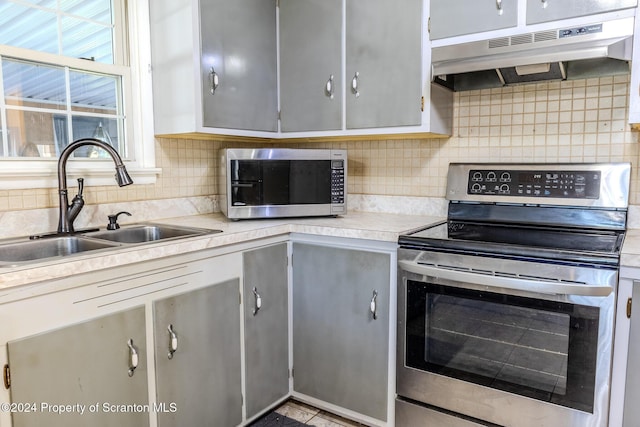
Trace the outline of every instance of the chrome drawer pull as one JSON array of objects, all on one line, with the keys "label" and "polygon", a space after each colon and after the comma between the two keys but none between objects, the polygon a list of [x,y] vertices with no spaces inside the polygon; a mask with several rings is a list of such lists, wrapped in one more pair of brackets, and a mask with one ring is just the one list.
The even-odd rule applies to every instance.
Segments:
[{"label": "chrome drawer pull", "polygon": [[334,99],[334,74],[330,75],[329,79],[326,83],[325,88],[325,95],[331,99]]},{"label": "chrome drawer pull", "polygon": [[218,75],[213,67],[211,67],[209,75],[210,87],[210,91],[211,95],[214,95],[217,88],[218,88],[219,84],[219,79]]},{"label": "chrome drawer pull", "polygon": [[257,291],[257,287],[253,287],[253,292],[255,299],[254,307],[253,311],[253,315],[256,316],[262,305],[262,301],[261,297]]},{"label": "chrome drawer pull", "polygon": [[174,355],[178,348],[178,339],[176,334],[173,329],[173,325],[171,324],[167,327],[169,334],[170,338],[170,342],[168,355],[168,359],[172,359]]},{"label": "chrome drawer pull", "polygon": [[374,320],[377,320],[377,298],[378,294],[376,290],[373,291],[373,296],[370,303],[370,310],[372,314]]},{"label": "chrome drawer pull", "polygon": [[138,352],[134,345],[133,344],[133,340],[129,339],[127,343],[130,353],[129,363],[128,376],[131,377],[134,375],[134,371],[138,366],[139,361]]},{"label": "chrome drawer pull", "polygon": [[351,86],[351,90],[352,94],[354,94],[357,99],[360,95],[358,88],[359,74],[359,72],[356,72],[352,80]]}]

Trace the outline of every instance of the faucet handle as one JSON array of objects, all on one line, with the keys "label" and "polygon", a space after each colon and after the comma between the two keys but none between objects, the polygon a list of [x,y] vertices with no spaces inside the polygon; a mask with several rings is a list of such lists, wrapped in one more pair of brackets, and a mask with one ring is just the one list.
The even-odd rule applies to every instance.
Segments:
[{"label": "faucet handle", "polygon": [[107,230],[115,230],[120,228],[120,226],[117,222],[118,217],[123,214],[125,214],[132,217],[131,213],[125,211],[121,211],[121,212],[112,215],[108,215],[109,224],[107,226]]},{"label": "faucet handle", "polygon": [[77,179],[78,185],[78,193],[76,197],[82,198],[84,187],[84,178],[79,178]]}]

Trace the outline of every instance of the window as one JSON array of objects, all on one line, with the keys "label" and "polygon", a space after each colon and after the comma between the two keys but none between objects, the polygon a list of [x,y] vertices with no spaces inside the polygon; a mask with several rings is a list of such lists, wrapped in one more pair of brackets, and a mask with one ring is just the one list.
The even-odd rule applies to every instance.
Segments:
[{"label": "window", "polygon": [[[53,186],[57,158],[66,145],[75,140],[88,137],[100,139],[112,145],[127,163],[136,180],[136,170],[150,172],[154,178],[153,138],[142,124],[150,121],[141,108],[146,76],[141,71],[149,61],[144,43],[148,38],[148,5],[140,1],[110,0],[0,0],[0,170],[0,188],[8,188],[2,177],[13,173],[27,178],[34,170],[41,178],[50,171],[48,182],[44,186]],[[74,152],[69,170],[78,169],[95,176],[112,174],[112,163],[105,151],[93,147],[83,147]],[[26,181],[18,186],[13,178],[11,188],[27,186]],[[94,180],[93,184],[106,184],[111,182]],[[32,188],[38,185],[31,182],[27,185]],[[149,182],[148,176],[142,182]]]}]

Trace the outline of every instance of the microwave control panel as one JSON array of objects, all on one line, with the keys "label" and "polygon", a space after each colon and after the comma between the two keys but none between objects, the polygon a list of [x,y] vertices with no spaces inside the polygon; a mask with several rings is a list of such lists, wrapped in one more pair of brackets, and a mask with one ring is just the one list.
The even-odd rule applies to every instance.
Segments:
[{"label": "microwave control panel", "polygon": [[479,195],[539,197],[597,199],[600,193],[601,171],[546,171],[524,170],[470,170],[468,180],[467,194]]},{"label": "microwave control panel", "polygon": [[345,200],[345,183],[344,164],[344,160],[331,160],[331,204],[344,204]]}]

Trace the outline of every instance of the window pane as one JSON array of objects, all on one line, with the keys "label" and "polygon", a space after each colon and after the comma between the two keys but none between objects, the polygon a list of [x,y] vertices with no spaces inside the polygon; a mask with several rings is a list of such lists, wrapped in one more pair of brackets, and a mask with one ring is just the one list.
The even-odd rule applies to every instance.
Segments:
[{"label": "window pane", "polygon": [[54,0],[34,0],[29,4],[24,2],[16,3],[12,0],[0,0],[0,44],[14,46],[38,51],[94,60],[103,63],[114,64],[112,0],[62,0],[58,3]]},{"label": "window pane", "polygon": [[55,145],[54,122],[53,120],[54,114],[45,112],[9,110],[8,108],[7,113],[9,132],[8,151],[6,156],[11,157],[56,157]]},{"label": "window pane", "polygon": [[25,6],[11,2],[7,0],[0,0],[0,44],[35,50],[54,54],[58,54],[57,17],[53,10],[44,10]]},{"label": "window pane", "polygon": [[[93,117],[77,116],[72,116],[73,140],[84,138],[94,138],[106,142],[115,148],[124,159],[125,154],[119,145],[119,131],[120,121],[116,119],[109,119]],[[74,152],[74,157],[103,158],[110,158],[106,151],[92,146],[80,148]]]},{"label": "window pane", "polygon": [[2,63],[2,68],[4,81],[5,101],[7,105],[18,105],[26,107],[34,107],[56,109],[66,109],[65,73],[63,68],[6,59]]},{"label": "window pane", "polygon": [[112,76],[99,75],[77,71],[70,71],[70,88],[72,109],[76,111],[91,112],[105,114],[119,114],[117,101],[118,85],[119,78]]},{"label": "window pane", "polygon": [[112,24],[112,17],[111,8],[112,10],[111,0],[60,0],[60,8],[62,12],[91,20],[100,22],[104,24]]},{"label": "window pane", "polygon": [[70,17],[62,17],[62,43],[63,55],[78,58],[88,59],[103,63],[113,63],[112,32],[112,28],[95,25],[94,23],[79,19]]}]

